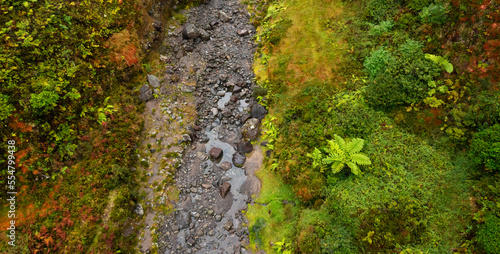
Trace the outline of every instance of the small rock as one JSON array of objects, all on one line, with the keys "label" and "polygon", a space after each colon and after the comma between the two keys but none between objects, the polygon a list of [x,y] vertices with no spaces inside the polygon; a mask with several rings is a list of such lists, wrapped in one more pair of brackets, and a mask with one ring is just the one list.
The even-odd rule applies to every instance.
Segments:
[{"label": "small rock", "polygon": [[233,156],[232,160],[234,165],[238,167],[242,167],[244,164],[246,160],[246,159],[245,155],[244,155],[240,153],[235,153]]},{"label": "small rock", "polygon": [[252,118],[248,120],[247,120],[243,126],[242,125],[241,132],[242,134],[246,141],[247,139],[248,141],[257,139],[259,133],[260,121],[260,120],[256,118]]},{"label": "small rock", "polygon": [[144,215],[144,212],[143,208],[141,204],[137,204],[134,210],[135,213],[140,216]]},{"label": "small rock", "polygon": [[226,22],[230,20],[231,18],[229,15],[222,11],[219,11],[219,17],[221,21]]},{"label": "small rock", "polygon": [[157,20],[155,20],[152,24],[153,27],[158,31],[160,31],[162,27],[162,22]]},{"label": "small rock", "polygon": [[142,101],[147,101],[152,99],[153,95],[153,90],[149,88],[150,87],[146,84],[142,86],[139,91],[140,92],[139,99],[144,100]]},{"label": "small rock", "polygon": [[183,134],[182,137],[182,141],[185,142],[191,142],[192,140],[189,134]]},{"label": "small rock", "polygon": [[241,92],[241,87],[239,86],[234,86],[233,91],[235,93],[239,92],[240,90]]},{"label": "small rock", "polygon": [[226,161],[225,161],[221,163],[220,168],[221,168],[226,171],[230,169],[231,169],[232,166],[230,162]]},{"label": "small rock", "polygon": [[198,192],[197,188],[193,187],[191,187],[190,190],[192,193],[197,193]]},{"label": "small rock", "polygon": [[194,86],[182,85],[181,87],[181,91],[183,92],[190,93],[194,92],[196,89],[196,87]]},{"label": "small rock", "polygon": [[233,227],[233,223],[232,219],[230,219],[224,224],[223,228],[227,230],[228,231],[230,231]]},{"label": "small rock", "polygon": [[210,184],[202,184],[202,187],[206,189],[209,189],[213,186]]},{"label": "small rock", "polygon": [[267,110],[261,105],[257,103],[256,103],[252,106],[251,111],[251,116],[254,118],[258,118],[256,119],[262,120],[265,116],[267,114]]},{"label": "small rock", "polygon": [[208,155],[202,152],[197,152],[196,155],[197,158],[203,161],[207,160],[209,157]]},{"label": "small rock", "polygon": [[200,126],[196,125],[194,125],[193,128],[194,131],[201,131],[202,129]]},{"label": "small rock", "polygon": [[211,110],[213,115],[216,116],[218,113],[218,109],[216,108],[212,108]]},{"label": "small rock", "polygon": [[194,47],[190,46],[191,45],[186,45],[184,48],[185,51],[188,52],[193,52],[194,51]]},{"label": "small rock", "polygon": [[183,229],[188,228],[191,222],[191,218],[188,212],[184,211],[180,211],[177,215],[176,218],[178,227],[182,230]]},{"label": "small rock", "polygon": [[202,230],[200,229],[199,228],[196,232],[196,235],[199,236],[203,236],[204,234]]},{"label": "small rock", "polygon": [[218,213],[215,217],[216,222],[220,222],[222,218],[221,214],[220,216]]},{"label": "small rock", "polygon": [[228,182],[224,182],[220,188],[220,196],[221,194],[222,198],[226,198],[225,197],[230,190],[231,188],[231,184]]},{"label": "small rock", "polygon": [[242,30],[238,30],[237,33],[238,35],[242,37],[248,35],[248,30],[244,29],[240,29]]},{"label": "small rock", "polygon": [[199,29],[200,37],[202,40],[206,41],[210,40],[210,36],[209,33],[202,29]]},{"label": "small rock", "polygon": [[211,230],[208,232],[209,236],[214,236],[215,235],[215,231],[213,230]]},{"label": "small rock", "polygon": [[225,95],[225,91],[221,90],[222,91],[218,91],[217,94],[219,96],[224,96]]},{"label": "small rock", "polygon": [[215,147],[214,147],[210,149],[209,154],[213,159],[218,159],[222,154],[222,149]]},{"label": "small rock", "polygon": [[249,153],[253,151],[253,147],[251,143],[248,141],[242,141],[238,143],[237,144],[237,150],[241,153]]},{"label": "small rock", "polygon": [[223,182],[230,181],[231,179],[232,178],[226,175],[222,177],[221,180]]},{"label": "small rock", "polygon": [[231,116],[232,114],[232,112],[230,110],[226,109],[225,108],[222,112],[222,115],[227,118]]},{"label": "small rock", "polygon": [[188,24],[190,23],[184,25],[182,32],[184,39],[196,39],[200,34],[199,30],[192,24]]},{"label": "small rock", "polygon": [[[164,62],[164,63],[168,62],[168,57],[164,55],[160,55],[160,61]],[[172,74],[170,73],[166,72],[169,74]]]},{"label": "small rock", "polygon": [[160,86],[160,81],[156,76],[152,75],[149,75],[148,73],[147,77],[148,83],[154,88],[156,88]]}]

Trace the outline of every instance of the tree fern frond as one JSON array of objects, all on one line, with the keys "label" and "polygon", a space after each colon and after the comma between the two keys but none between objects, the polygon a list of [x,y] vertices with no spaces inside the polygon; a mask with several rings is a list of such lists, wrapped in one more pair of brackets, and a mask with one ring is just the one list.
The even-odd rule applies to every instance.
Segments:
[{"label": "tree fern frond", "polygon": [[322,160],[322,161],[324,164],[328,164],[336,162],[343,162],[342,157],[338,155],[330,154],[330,155]]},{"label": "tree fern frond", "polygon": [[361,172],[357,165],[356,164],[352,162],[348,162],[347,164],[351,170],[352,173],[356,175],[359,175]]},{"label": "tree fern frond", "polygon": [[322,167],[323,154],[322,153],[318,148],[315,148],[313,152],[307,154],[307,157],[309,157],[313,159],[313,167],[316,168],[318,166]]},{"label": "tree fern frond", "polygon": [[364,140],[359,138],[353,138],[346,146],[346,152],[350,154],[358,153],[363,148],[364,144]]},{"label": "tree fern frond", "polygon": [[345,150],[341,149],[340,145],[332,140],[329,140],[328,142],[330,146],[329,147],[329,152],[330,154],[334,154],[338,155],[342,157],[344,157],[344,151]]},{"label": "tree fern frond", "polygon": [[340,149],[345,150],[346,146],[346,144],[345,140],[336,134],[334,136],[335,140],[335,144],[336,143],[339,145]]},{"label": "tree fern frond", "polygon": [[371,165],[371,161],[367,155],[361,153],[351,154],[352,163],[353,162],[360,165]]},{"label": "tree fern frond", "polygon": [[343,169],[344,165],[344,163],[337,161],[335,162],[331,165],[331,167],[333,174],[335,174],[339,172]]}]

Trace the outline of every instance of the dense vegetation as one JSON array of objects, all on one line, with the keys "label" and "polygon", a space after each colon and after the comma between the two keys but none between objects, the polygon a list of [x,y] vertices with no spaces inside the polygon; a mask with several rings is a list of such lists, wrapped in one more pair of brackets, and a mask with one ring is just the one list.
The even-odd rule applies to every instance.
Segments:
[{"label": "dense vegetation", "polygon": [[[144,74],[140,67],[144,55],[139,48],[137,30],[141,23],[142,1],[48,1],[42,0],[10,1],[0,2],[0,40],[0,117],[2,141],[0,147],[2,165],[7,165],[7,140],[15,140],[16,195],[16,247],[8,246],[6,234],[1,235],[0,253],[116,253],[120,251],[133,252],[136,238],[134,233],[123,234],[125,221],[134,217],[132,211],[139,197],[137,175],[133,170],[136,161],[135,148],[142,129],[141,106],[133,91]],[[11,219],[7,217],[7,167],[2,166],[0,226],[6,230]]]},{"label": "dense vegetation", "polygon": [[[264,137],[271,154],[259,175],[263,182],[262,191],[248,212],[252,248],[261,248],[272,253],[484,253],[497,253],[500,240],[498,233],[500,190],[498,171],[500,114],[498,26],[499,6],[495,1],[440,1],[418,0],[405,1],[377,0],[331,1],[284,0],[271,2],[247,1],[255,25],[259,26],[255,39],[259,44],[254,67],[260,87],[255,94],[271,112],[264,121]],[[364,142],[364,147],[358,146],[355,150],[367,155],[369,160],[355,155],[346,144]]]}]

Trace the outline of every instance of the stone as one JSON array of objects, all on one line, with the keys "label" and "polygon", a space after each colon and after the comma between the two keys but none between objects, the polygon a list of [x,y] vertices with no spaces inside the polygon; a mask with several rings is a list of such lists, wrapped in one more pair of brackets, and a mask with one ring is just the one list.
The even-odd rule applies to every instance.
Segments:
[{"label": "stone", "polygon": [[232,114],[231,110],[225,109],[222,111],[222,115],[227,118],[230,118],[228,117],[232,116]]},{"label": "stone", "polygon": [[199,228],[196,232],[196,235],[199,236],[203,236],[204,234],[204,232],[200,229]]},{"label": "stone", "polygon": [[246,159],[245,155],[244,155],[240,153],[234,153],[232,160],[234,165],[238,167],[242,167],[244,164],[246,160]]},{"label": "stone", "polygon": [[224,96],[225,95],[225,91],[222,90],[217,92],[217,96]]},{"label": "stone", "polygon": [[149,88],[150,87],[146,84],[142,86],[139,91],[140,92],[139,99],[144,100],[142,101],[147,101],[152,99],[153,95],[153,90]]},{"label": "stone", "polygon": [[220,222],[222,218],[221,214],[220,216],[218,213],[215,217],[216,222]]},{"label": "stone", "polygon": [[209,154],[213,159],[217,159],[221,156],[223,151],[222,150],[221,148],[214,147],[210,149]]},{"label": "stone", "polygon": [[184,229],[189,227],[189,225],[191,222],[191,218],[190,214],[186,211],[181,211],[179,212],[178,213],[176,217],[177,223],[177,224],[180,230]]},{"label": "stone", "polygon": [[196,89],[196,87],[194,86],[182,85],[181,87],[181,91],[183,92],[190,93],[194,92]]},{"label": "stone", "polygon": [[235,93],[239,92],[240,90],[241,92],[241,87],[239,86],[234,86],[233,91]]},{"label": "stone", "polygon": [[193,128],[194,131],[200,131],[203,129],[198,125],[194,125]]},{"label": "stone", "polygon": [[[160,61],[164,62],[164,63],[168,62],[168,57],[164,55],[160,55]],[[173,74],[174,73],[170,73],[166,72],[169,74]]]},{"label": "stone", "polygon": [[158,31],[160,31],[162,27],[162,22],[157,20],[155,20],[152,24],[153,27]]},{"label": "stone", "polygon": [[225,182],[221,185],[220,190],[220,194],[222,198],[225,198],[227,194],[230,190],[231,188],[231,184],[229,182]]},{"label": "stone", "polygon": [[249,141],[257,139],[258,137],[260,125],[260,120],[256,118],[250,118],[252,119],[248,119],[242,127],[241,129],[241,133],[245,139],[245,140]]},{"label": "stone", "polygon": [[193,187],[191,187],[190,190],[192,193],[197,193],[198,192],[197,188]]},{"label": "stone", "polygon": [[237,150],[241,153],[246,154],[244,153],[249,153],[253,151],[253,145],[248,141],[242,141],[238,143],[237,144]]},{"label": "stone", "polygon": [[219,17],[222,22],[226,22],[230,20],[232,18],[229,15],[222,11],[219,11]]},{"label": "stone", "polygon": [[213,186],[210,184],[204,184],[206,183],[202,184],[202,187],[206,189],[209,189]]},{"label": "stone", "polygon": [[147,76],[147,80],[150,86],[153,86],[151,87],[156,88],[160,86],[160,81],[156,76],[148,74]]},{"label": "stone", "polygon": [[134,210],[135,213],[140,216],[144,215],[144,212],[143,208],[141,204],[137,204]]},{"label": "stone", "polygon": [[197,158],[203,161],[207,160],[209,158],[208,155],[202,152],[197,152],[196,155]]},{"label": "stone", "polygon": [[210,40],[210,34],[208,32],[203,29],[199,29],[200,37],[202,40],[206,41]]},{"label": "stone", "polygon": [[252,106],[251,111],[251,116],[254,118],[258,118],[256,119],[262,120],[265,116],[267,114],[267,110],[261,105],[257,103],[256,103]]},{"label": "stone", "polygon": [[233,223],[232,219],[230,219],[224,224],[223,228],[228,231],[230,231],[233,227]]},{"label": "stone", "polygon": [[196,39],[199,35],[200,37],[200,33],[197,27],[192,24],[188,23],[186,24],[185,24],[182,30],[182,34],[185,40],[186,39]]},{"label": "stone", "polygon": [[208,232],[209,236],[214,236],[215,235],[215,231],[213,230],[211,230]]},{"label": "stone", "polygon": [[248,30],[244,29],[241,29],[237,31],[237,34],[242,37],[248,35]]},{"label": "stone", "polygon": [[226,161],[225,161],[221,163],[220,168],[221,168],[226,171],[230,169],[231,169],[232,166],[230,162]]},{"label": "stone", "polygon": [[182,137],[182,141],[185,142],[191,142],[192,140],[189,134],[183,134]]},{"label": "stone", "polygon": [[218,113],[218,109],[216,108],[212,108],[211,110],[213,115],[216,116]]}]

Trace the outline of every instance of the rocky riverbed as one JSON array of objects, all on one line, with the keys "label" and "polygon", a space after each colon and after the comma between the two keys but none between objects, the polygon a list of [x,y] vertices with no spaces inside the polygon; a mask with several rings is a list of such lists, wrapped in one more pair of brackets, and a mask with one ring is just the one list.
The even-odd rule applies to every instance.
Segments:
[{"label": "rocky riverbed", "polygon": [[[258,139],[261,121],[267,112],[265,108],[256,103],[252,96],[253,77],[252,60],[256,46],[251,39],[256,30],[249,22],[249,15],[244,7],[235,0],[209,0],[182,13],[188,18],[184,25],[168,27],[168,33],[163,42],[167,49],[159,58],[165,65],[164,75],[159,78],[148,76],[148,83],[141,87],[139,97],[146,102],[144,140],[141,147],[143,164],[149,178],[148,186],[143,187],[147,195],[142,205],[137,205],[136,212],[145,216],[146,229],[141,236],[140,251],[146,253],[153,247],[160,253],[251,253],[244,248],[249,244],[248,222],[242,213],[252,201],[252,196],[260,191],[260,182],[254,173],[261,167],[262,153],[258,144],[251,143]],[[169,180],[175,182],[174,186],[166,187]],[[154,234],[158,240],[152,240]]]}]

